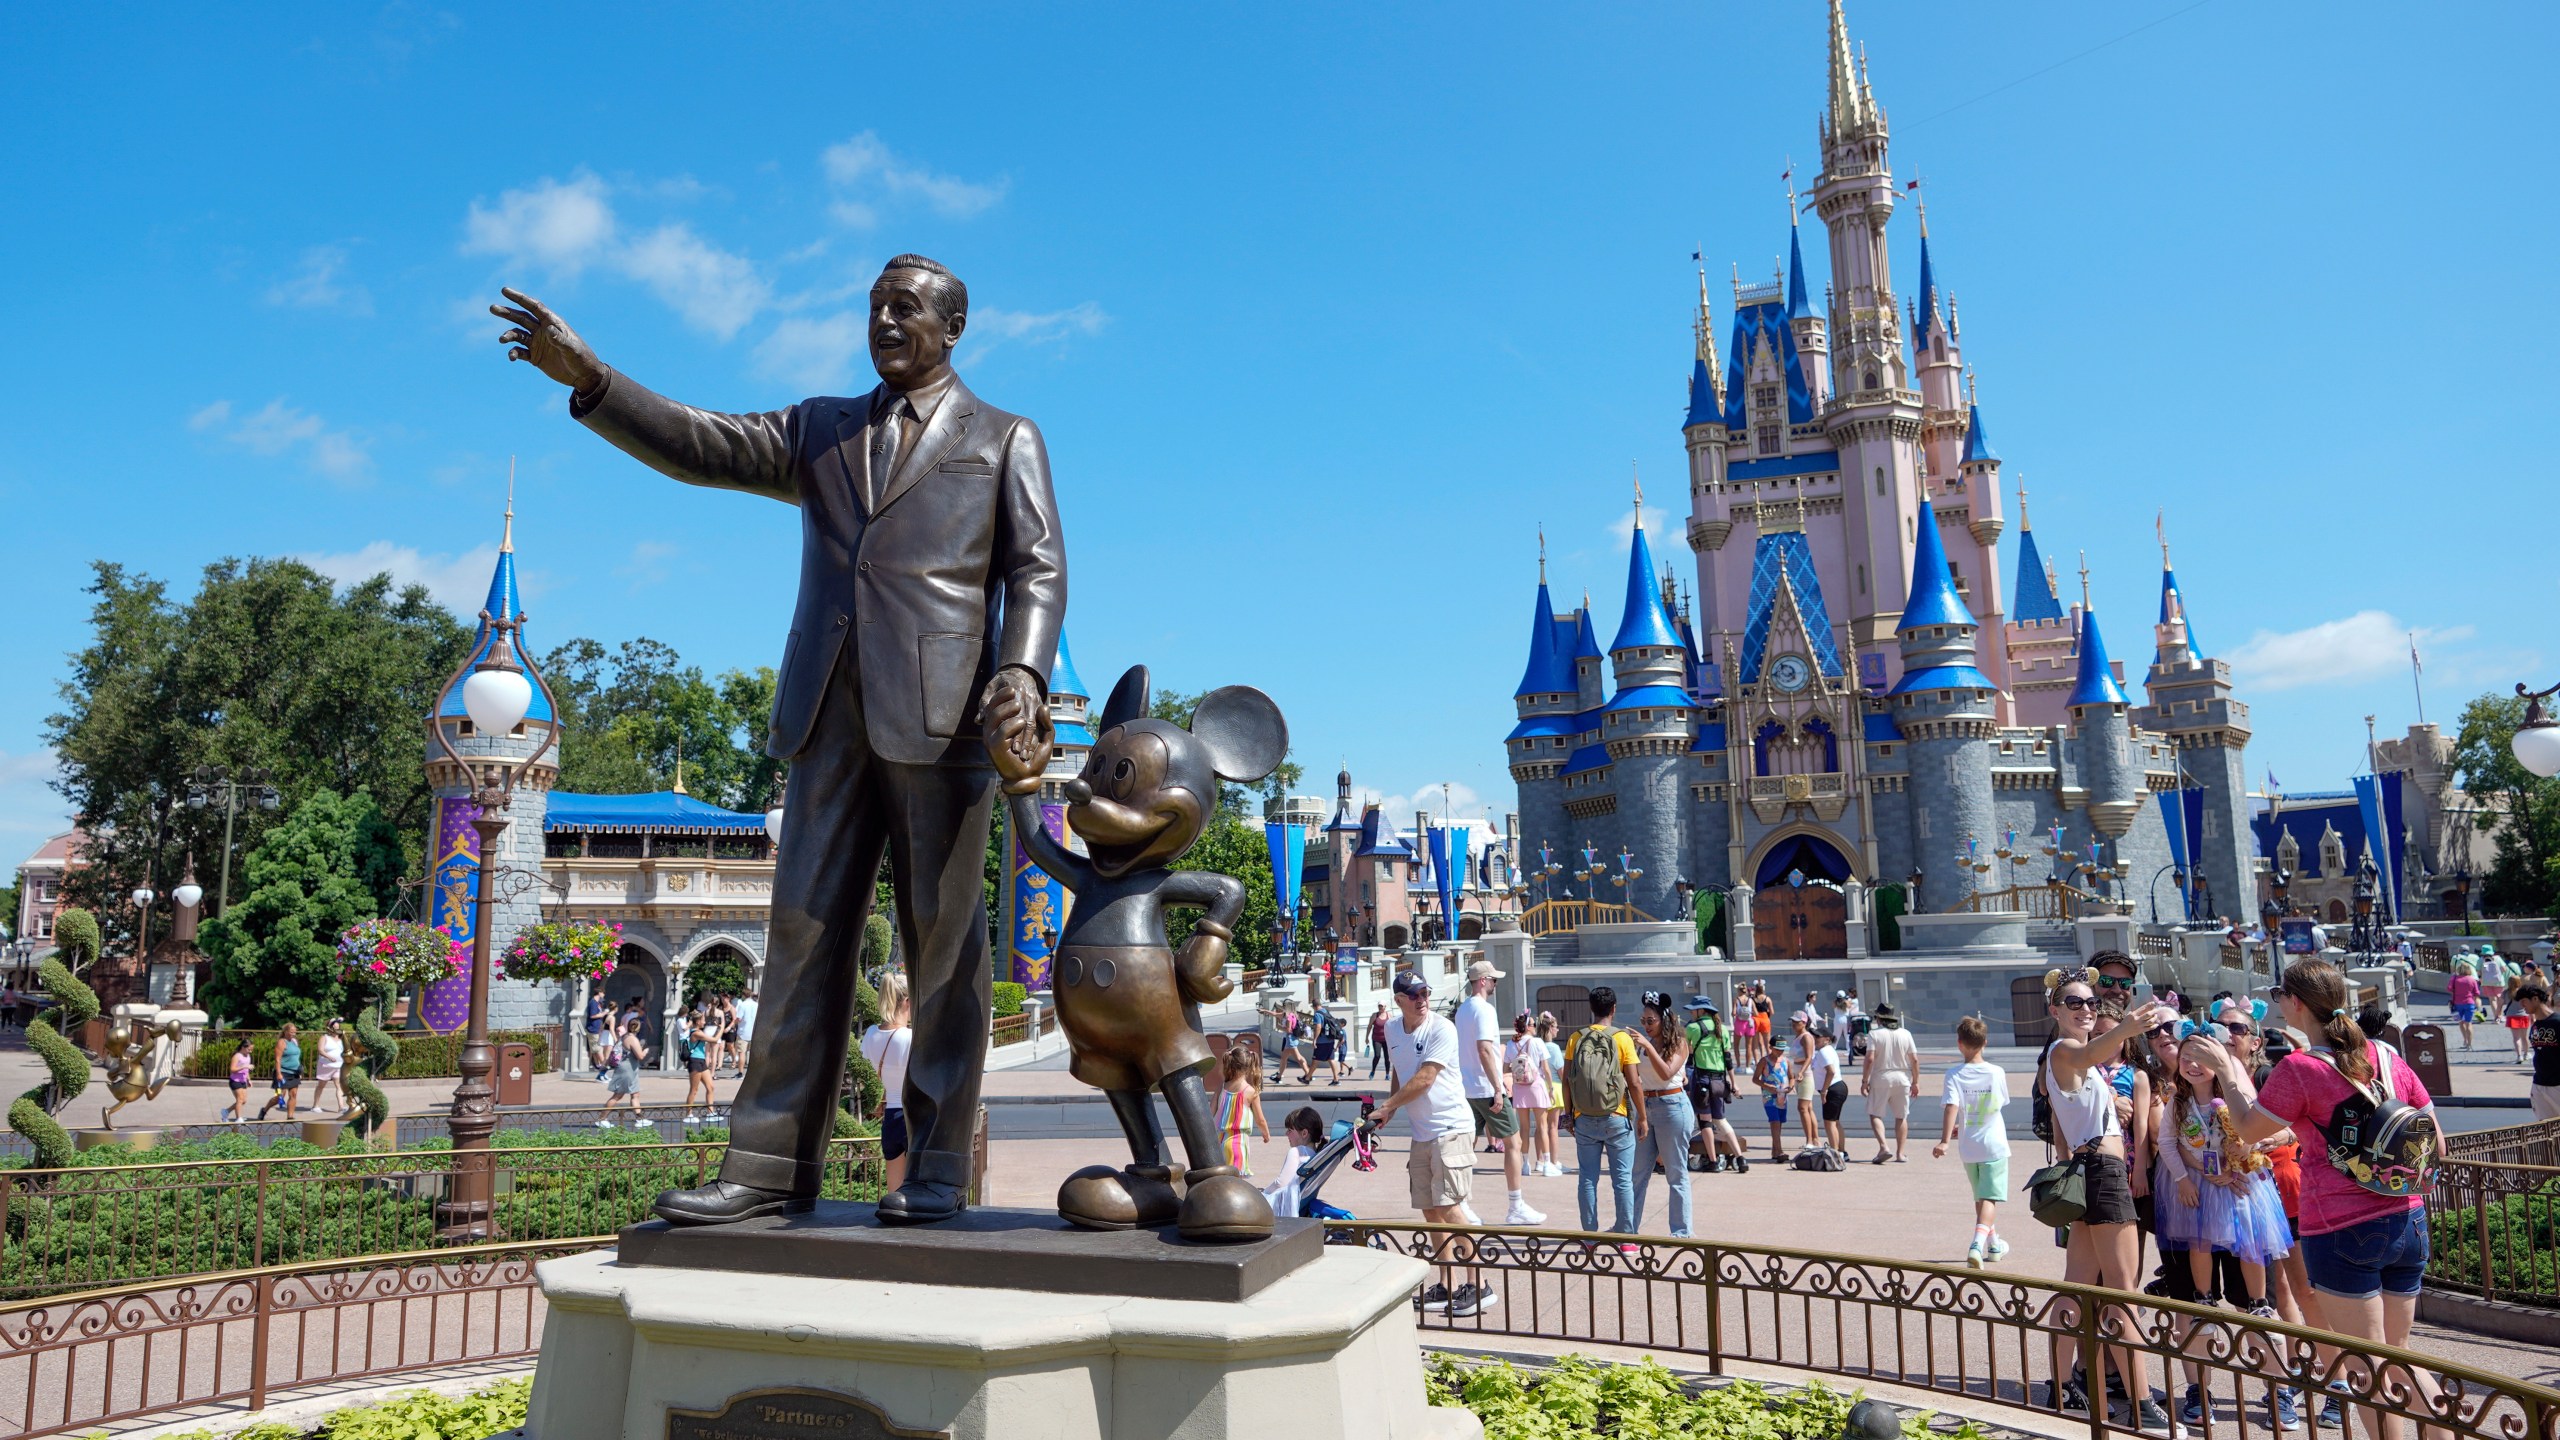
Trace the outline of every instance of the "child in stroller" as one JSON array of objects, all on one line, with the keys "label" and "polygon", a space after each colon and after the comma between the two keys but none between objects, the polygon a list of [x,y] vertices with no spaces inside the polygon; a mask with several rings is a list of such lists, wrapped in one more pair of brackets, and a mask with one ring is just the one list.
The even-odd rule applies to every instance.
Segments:
[{"label": "child in stroller", "polygon": [[[1323,1201],[1319,1193],[1324,1183],[1346,1158],[1361,1168],[1374,1168],[1376,1162],[1370,1141],[1377,1124],[1368,1115],[1372,1107],[1364,1097],[1362,1122],[1336,1121],[1329,1128],[1313,1106],[1301,1106],[1290,1112],[1283,1123],[1291,1148],[1280,1179],[1263,1191],[1276,1215],[1344,1222],[1356,1218],[1350,1211]],[[1329,1233],[1329,1242],[1350,1238]]]}]

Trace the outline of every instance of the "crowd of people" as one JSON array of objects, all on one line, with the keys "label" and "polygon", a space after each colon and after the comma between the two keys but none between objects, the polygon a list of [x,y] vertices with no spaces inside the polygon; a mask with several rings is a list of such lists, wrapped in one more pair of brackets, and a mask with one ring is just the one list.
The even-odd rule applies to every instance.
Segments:
[{"label": "crowd of people", "polygon": [[[677,1016],[672,1033],[688,1081],[681,1120],[687,1125],[716,1123],[726,1117],[715,1096],[717,1080],[744,1076],[758,1005],[753,996],[703,995]],[[615,1129],[615,1107],[627,1109],[631,1128],[650,1127],[639,1098],[641,1068],[658,1058],[652,1021],[642,997],[632,996],[617,1006],[599,991],[589,996],[582,1022],[583,1041],[593,1079],[607,1089],[595,1126],[600,1129]]]}]

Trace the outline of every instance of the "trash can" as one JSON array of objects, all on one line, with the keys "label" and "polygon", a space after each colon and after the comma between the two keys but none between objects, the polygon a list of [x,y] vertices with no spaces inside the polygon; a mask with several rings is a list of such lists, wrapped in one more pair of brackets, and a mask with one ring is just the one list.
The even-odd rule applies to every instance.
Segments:
[{"label": "trash can", "polygon": [[2443,1026],[2430,1022],[2408,1026],[2402,1033],[2400,1049],[2431,1098],[2454,1094],[2448,1051]]},{"label": "trash can", "polygon": [[496,1103],[501,1106],[530,1106],[533,1102],[533,1073],[532,1046],[523,1042],[506,1042],[497,1046],[497,1066],[495,1078]]}]

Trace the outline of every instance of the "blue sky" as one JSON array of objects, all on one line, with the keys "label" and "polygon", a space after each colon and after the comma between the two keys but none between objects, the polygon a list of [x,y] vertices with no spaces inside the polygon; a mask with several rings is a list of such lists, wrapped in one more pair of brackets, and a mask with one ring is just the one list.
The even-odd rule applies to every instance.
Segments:
[{"label": "blue sky", "polygon": [[[482,306],[508,281],[551,300],[614,365],[693,403],[744,410],[864,384],[858,296],[889,253],[934,253],[970,282],[975,313],[960,363],[980,393],[1043,424],[1066,516],[1077,661],[1098,688],[1135,660],[1182,689],[1251,681],[1279,697],[1312,777],[1348,760],[1363,788],[1436,808],[1445,781],[1468,812],[1509,802],[1502,757],[1544,522],[1561,600],[1589,586],[1614,626],[1630,458],[1676,498],[1695,248],[1705,246],[1722,311],[1732,265],[1759,279],[1785,241],[1781,169],[1816,170],[1824,10],[1792,1],[1674,6],[936,7],[15,7],[0,17],[0,177],[12,201],[0,237],[16,343],[0,351],[0,502],[13,528],[0,663],[0,849],[29,850],[62,819],[39,729],[83,626],[86,565],[101,555],[183,583],[219,554],[301,554],[344,576],[387,566],[469,606],[485,582],[509,455],[520,462],[518,538],[535,643],[650,634],[709,668],[773,662],[793,592],[797,520],[785,507],[665,482],[570,423],[555,387],[501,358]],[[2343,783],[2372,712],[2391,733],[2413,718],[2405,631],[2426,649],[2429,717],[2543,669],[2549,366],[2533,357],[2560,304],[2543,272],[2554,203],[2535,141],[2560,12],[2547,7],[2197,4],[1895,6],[1852,0],[1901,176],[1926,180],[1934,247],[2003,456],[2029,478],[2038,538],[2064,566],[2084,546],[2114,650],[2141,659],[2158,580],[2151,516],[2163,508],[2200,638],[2238,666],[2259,727],[2251,764],[2298,790]],[[1898,288],[1917,288],[1908,212],[1894,222]]]}]

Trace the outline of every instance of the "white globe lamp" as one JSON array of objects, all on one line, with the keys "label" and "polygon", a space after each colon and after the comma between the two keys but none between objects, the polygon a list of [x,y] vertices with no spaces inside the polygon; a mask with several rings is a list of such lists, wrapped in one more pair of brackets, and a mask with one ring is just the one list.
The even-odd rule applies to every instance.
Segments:
[{"label": "white globe lamp", "polygon": [[2538,703],[2524,726],[2516,731],[2511,741],[2511,749],[2519,763],[2536,776],[2547,778],[2560,774],[2560,726],[2540,715]]},{"label": "white globe lamp", "polygon": [[472,671],[462,686],[464,706],[477,732],[483,735],[507,735],[522,723],[529,711],[533,696],[532,684],[521,671],[510,669],[484,669]]},{"label": "white globe lamp", "polygon": [[765,812],[764,825],[769,841],[778,846],[780,836],[783,826],[785,812],[783,805],[777,804]]},{"label": "white globe lamp", "polygon": [[203,891],[201,886],[191,882],[179,885],[173,892],[172,898],[180,908],[194,909],[201,901]]}]

